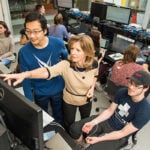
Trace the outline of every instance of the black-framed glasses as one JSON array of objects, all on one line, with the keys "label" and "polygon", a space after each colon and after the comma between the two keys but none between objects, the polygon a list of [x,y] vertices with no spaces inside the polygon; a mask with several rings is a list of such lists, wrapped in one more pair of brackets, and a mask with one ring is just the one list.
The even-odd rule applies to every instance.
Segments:
[{"label": "black-framed glasses", "polygon": [[29,30],[25,30],[25,34],[30,36],[32,34],[37,35],[44,30],[32,30],[34,31]]}]

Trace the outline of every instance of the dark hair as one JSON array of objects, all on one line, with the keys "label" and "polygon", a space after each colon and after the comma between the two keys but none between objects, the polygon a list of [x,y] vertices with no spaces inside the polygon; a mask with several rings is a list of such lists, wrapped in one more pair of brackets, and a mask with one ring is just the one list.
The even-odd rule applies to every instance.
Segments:
[{"label": "dark hair", "polygon": [[98,57],[99,60],[102,56],[102,54],[100,52],[100,47],[101,49],[100,44],[101,32],[97,30],[97,29],[93,27],[89,33],[88,34],[92,39],[94,44],[95,52],[95,56]]},{"label": "dark hair", "polygon": [[35,12],[32,12],[28,14],[25,19],[24,27],[26,28],[26,23],[34,21],[39,21],[39,22],[41,25],[41,27],[43,31],[47,30],[47,21],[44,16],[39,13]]},{"label": "dark hair", "polygon": [[6,37],[10,37],[9,36],[11,33],[9,30],[7,25],[4,21],[0,21],[0,25],[2,25],[6,30],[4,33]]},{"label": "dark hair", "polygon": [[28,38],[25,32],[25,28],[21,29],[20,32],[21,36],[25,35],[28,41]]},{"label": "dark hair", "polygon": [[89,35],[92,39],[94,43],[94,45],[96,48],[100,48],[100,38],[101,32],[97,30],[94,29],[90,31],[89,34]]},{"label": "dark hair", "polygon": [[40,12],[38,11],[42,8],[43,4],[37,4],[36,6],[35,4],[35,9],[33,9],[37,12]]}]

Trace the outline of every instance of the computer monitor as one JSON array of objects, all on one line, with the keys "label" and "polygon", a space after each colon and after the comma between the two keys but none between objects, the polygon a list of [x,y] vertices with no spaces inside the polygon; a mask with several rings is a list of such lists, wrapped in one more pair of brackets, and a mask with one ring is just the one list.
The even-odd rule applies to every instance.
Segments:
[{"label": "computer monitor", "polygon": [[119,34],[115,34],[113,40],[111,48],[111,50],[118,53],[122,53],[123,54],[125,50],[129,45],[134,43],[135,41],[135,40],[128,38]]},{"label": "computer monitor", "polygon": [[74,6],[74,0],[57,0],[57,7],[66,8],[73,8]]},{"label": "computer monitor", "polygon": [[123,7],[113,6],[109,6],[107,7],[106,20],[111,21],[117,24],[122,25],[128,25],[130,21],[131,13],[131,9],[129,8]]},{"label": "computer monitor", "polygon": [[106,19],[107,5],[105,3],[93,2],[92,2],[90,11],[90,15],[93,17],[97,17],[101,20],[105,20]]},{"label": "computer monitor", "polygon": [[33,150],[43,150],[43,124],[42,112],[41,108],[31,102],[26,98],[11,87],[6,84],[8,83],[6,83],[0,79],[0,111],[2,111],[4,115],[3,114],[3,119],[5,123],[8,130],[12,133],[25,145],[30,149]]}]

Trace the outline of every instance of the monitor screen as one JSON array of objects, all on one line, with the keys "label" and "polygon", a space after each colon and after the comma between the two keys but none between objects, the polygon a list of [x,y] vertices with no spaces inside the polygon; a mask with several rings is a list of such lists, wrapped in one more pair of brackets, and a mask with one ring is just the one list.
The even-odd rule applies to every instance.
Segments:
[{"label": "monitor screen", "polygon": [[58,7],[67,8],[73,8],[74,6],[74,0],[57,0],[57,5]]},{"label": "monitor screen", "polygon": [[97,17],[101,20],[105,20],[106,19],[107,5],[104,3],[97,3],[99,2],[95,3],[97,2],[92,2],[90,11],[90,15],[93,17]]},{"label": "monitor screen", "polygon": [[42,112],[41,108],[31,102],[26,98],[11,87],[6,84],[8,83],[6,83],[0,79],[0,111],[2,111],[4,115],[3,114],[3,119],[6,125],[6,126],[16,137],[20,139],[20,141],[30,149],[35,150],[43,150],[43,123]]},{"label": "monitor screen", "polygon": [[113,6],[109,6],[107,7],[106,20],[114,22],[120,24],[124,24],[128,25],[130,21],[131,11],[131,9],[130,8],[122,7]]},{"label": "monitor screen", "polygon": [[135,40],[128,38],[119,34],[115,34],[114,36],[112,45],[111,50],[118,53],[122,53],[123,54],[125,50],[129,45],[134,43],[135,41]]}]

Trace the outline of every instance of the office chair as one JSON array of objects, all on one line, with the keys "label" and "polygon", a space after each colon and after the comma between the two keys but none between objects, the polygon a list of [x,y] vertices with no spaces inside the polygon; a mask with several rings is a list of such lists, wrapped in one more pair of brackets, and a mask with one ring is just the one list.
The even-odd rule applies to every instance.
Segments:
[{"label": "office chair", "polygon": [[119,150],[132,150],[132,149],[137,143],[137,136],[136,138],[137,132],[136,132],[132,134],[129,138],[127,142],[128,143],[124,143],[126,144],[122,146]]},{"label": "office chair", "polygon": [[105,88],[105,90],[110,98],[110,99],[112,102],[117,92],[120,88],[124,87],[125,86],[121,86],[117,84],[115,84],[112,80],[111,82],[110,78],[108,78],[107,81]]}]

